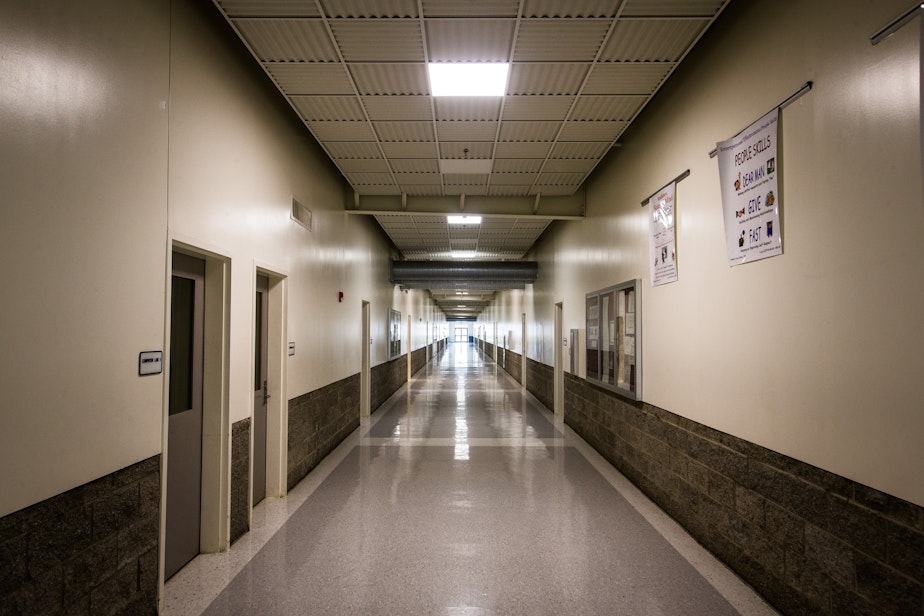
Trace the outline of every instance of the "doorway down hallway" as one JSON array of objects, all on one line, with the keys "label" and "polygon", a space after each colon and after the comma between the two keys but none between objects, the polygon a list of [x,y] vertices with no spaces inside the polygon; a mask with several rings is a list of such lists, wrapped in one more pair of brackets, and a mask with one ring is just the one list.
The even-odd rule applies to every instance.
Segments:
[{"label": "doorway down hallway", "polygon": [[537,614],[677,615],[774,614],[771,608],[684,532],[473,344],[456,342],[400,390],[283,499],[268,498],[254,509],[252,529],[223,554],[200,555],[165,585],[164,614],[428,614],[454,616]]}]

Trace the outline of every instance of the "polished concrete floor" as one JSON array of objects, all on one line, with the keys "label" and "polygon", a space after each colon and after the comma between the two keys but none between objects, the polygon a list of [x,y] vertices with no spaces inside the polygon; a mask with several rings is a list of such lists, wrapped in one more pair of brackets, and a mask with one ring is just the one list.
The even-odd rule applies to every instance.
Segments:
[{"label": "polished concrete floor", "polygon": [[773,614],[766,604],[696,543],[546,409],[473,346],[457,342],[399,391],[284,499],[267,499],[254,510],[252,529],[225,554],[199,556],[166,584],[163,611],[167,614],[428,614],[452,616],[540,614],[674,615]]}]

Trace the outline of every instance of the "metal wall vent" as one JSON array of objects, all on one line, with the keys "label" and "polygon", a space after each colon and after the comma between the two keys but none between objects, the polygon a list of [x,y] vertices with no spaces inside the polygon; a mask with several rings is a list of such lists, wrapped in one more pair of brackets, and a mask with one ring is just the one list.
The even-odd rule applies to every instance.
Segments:
[{"label": "metal wall vent", "polygon": [[312,212],[296,200],[293,197],[291,211],[291,219],[310,231],[312,230]]}]

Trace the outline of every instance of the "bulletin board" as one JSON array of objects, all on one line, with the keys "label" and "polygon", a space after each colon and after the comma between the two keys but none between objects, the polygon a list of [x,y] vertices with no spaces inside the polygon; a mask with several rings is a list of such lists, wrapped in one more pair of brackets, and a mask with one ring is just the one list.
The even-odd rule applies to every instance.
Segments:
[{"label": "bulletin board", "polygon": [[586,331],[586,380],[636,400],[641,399],[641,365],[640,280],[636,279],[586,294],[585,299]]}]

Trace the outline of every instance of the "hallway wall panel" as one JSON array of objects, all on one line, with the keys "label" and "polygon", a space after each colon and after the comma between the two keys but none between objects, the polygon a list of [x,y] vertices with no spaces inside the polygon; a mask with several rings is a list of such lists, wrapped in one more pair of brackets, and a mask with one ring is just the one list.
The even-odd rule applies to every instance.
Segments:
[{"label": "hallway wall panel", "polygon": [[[584,294],[630,279],[641,278],[643,368],[642,397],[645,401],[705,425],[915,503],[923,505],[924,423],[917,383],[924,368],[924,332],[919,323],[924,310],[924,244],[916,240],[924,233],[921,181],[918,24],[913,23],[874,48],[868,36],[907,8],[904,2],[846,2],[831,12],[824,3],[762,1],[732,4],[594,174],[588,184],[586,221],[554,223],[530,257],[540,263],[540,276],[531,291],[534,305],[521,306],[527,292],[505,292],[484,318],[506,322],[515,331],[518,311],[535,315],[531,329],[546,342],[529,341],[528,358],[552,364],[553,302],[564,301],[564,330],[581,329],[580,354],[585,350]],[[780,147],[783,255],[731,268],[726,261],[717,161],[707,155],[717,142],[734,135],[811,79],[814,89],[781,112]],[[687,168],[692,174],[677,185],[676,217],[679,282],[652,288],[649,277],[647,209],[640,202]],[[786,44],[762,33],[786,33]]]}]

